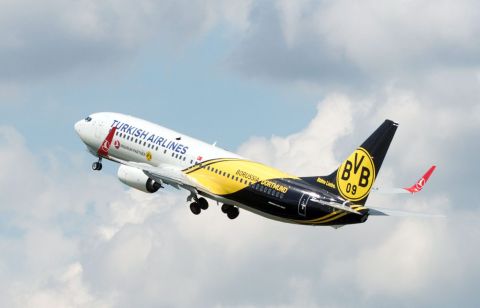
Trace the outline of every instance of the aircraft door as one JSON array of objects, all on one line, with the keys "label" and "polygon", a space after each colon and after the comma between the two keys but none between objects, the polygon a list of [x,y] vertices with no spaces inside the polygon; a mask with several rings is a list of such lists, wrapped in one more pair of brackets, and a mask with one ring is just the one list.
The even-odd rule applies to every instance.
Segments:
[{"label": "aircraft door", "polygon": [[93,124],[94,126],[95,133],[95,137],[99,139],[102,139],[106,137],[105,132],[103,132],[104,128],[103,122],[99,120],[95,120]]},{"label": "aircraft door", "polygon": [[298,205],[298,211],[299,215],[306,217],[307,206],[311,196],[307,194],[302,194],[302,195],[300,198]]}]

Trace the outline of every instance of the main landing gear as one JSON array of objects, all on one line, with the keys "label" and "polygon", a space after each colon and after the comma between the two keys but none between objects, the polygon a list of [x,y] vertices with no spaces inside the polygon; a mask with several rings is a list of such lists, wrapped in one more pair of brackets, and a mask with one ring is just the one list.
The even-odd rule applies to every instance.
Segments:
[{"label": "main landing gear", "polygon": [[200,214],[202,210],[205,210],[209,208],[208,202],[205,198],[201,197],[200,197],[190,204],[190,209],[192,213],[196,215]]},{"label": "main landing gear", "polygon": [[92,163],[92,170],[97,171],[103,170],[102,169],[102,159],[100,156],[98,160],[99,161]]},{"label": "main landing gear", "polygon": [[[202,210],[204,210],[208,209],[209,205],[207,200],[206,199],[202,197],[198,198],[196,193],[195,192],[191,192],[191,194],[187,197],[187,201],[190,201],[195,200],[190,204],[190,208],[191,212],[195,215],[199,215],[200,214]],[[222,212],[226,214],[227,215],[229,219],[234,219],[238,217],[239,215],[239,208],[235,206],[227,204],[223,204],[221,208]]]},{"label": "main landing gear", "polygon": [[233,220],[239,216],[239,208],[232,205],[227,204],[223,204],[221,208],[222,212],[226,214],[227,214],[228,218]]}]

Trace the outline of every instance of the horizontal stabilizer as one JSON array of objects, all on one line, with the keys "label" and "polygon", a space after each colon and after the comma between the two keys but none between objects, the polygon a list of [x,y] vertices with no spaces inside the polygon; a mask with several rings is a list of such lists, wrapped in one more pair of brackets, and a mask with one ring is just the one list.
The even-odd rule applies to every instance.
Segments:
[{"label": "horizontal stabilizer", "polygon": [[386,194],[407,194],[410,192],[402,188],[389,188],[379,187],[375,187],[371,189],[373,193]]},{"label": "horizontal stabilizer", "polygon": [[412,212],[399,210],[389,209],[373,208],[369,207],[369,215],[374,216],[386,216],[407,217],[414,217],[435,218],[445,218],[445,215],[428,213]]},{"label": "horizontal stabilizer", "polygon": [[313,198],[311,198],[310,201],[314,202],[341,210],[359,215],[363,215],[363,214],[355,210],[344,204],[328,201],[324,201],[319,199]]}]

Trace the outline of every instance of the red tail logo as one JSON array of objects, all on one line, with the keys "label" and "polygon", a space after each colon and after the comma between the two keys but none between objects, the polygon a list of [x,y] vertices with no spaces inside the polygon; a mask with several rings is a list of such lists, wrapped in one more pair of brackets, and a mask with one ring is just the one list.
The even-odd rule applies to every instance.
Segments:
[{"label": "red tail logo", "polygon": [[429,169],[417,183],[412,186],[408,188],[403,188],[406,190],[412,193],[416,193],[421,191],[427,182],[429,178],[432,174],[436,167],[435,165]]},{"label": "red tail logo", "polygon": [[113,127],[109,132],[107,136],[100,147],[97,152],[99,156],[108,156],[108,152],[114,136],[116,129],[116,127]]}]

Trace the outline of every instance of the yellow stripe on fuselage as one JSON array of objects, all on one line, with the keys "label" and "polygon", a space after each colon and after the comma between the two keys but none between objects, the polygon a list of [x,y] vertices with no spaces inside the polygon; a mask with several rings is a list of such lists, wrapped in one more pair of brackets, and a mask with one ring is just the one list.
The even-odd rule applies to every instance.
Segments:
[{"label": "yellow stripe on fuselage", "polygon": [[274,168],[264,165],[260,163],[246,160],[230,158],[224,159],[216,159],[204,162],[183,171],[183,172],[214,194],[219,195],[225,195],[234,193],[239,191],[254,183],[278,179],[298,179],[298,177],[293,176]]},{"label": "yellow stripe on fuselage", "polygon": [[[341,210],[337,210],[331,213],[312,220],[297,221],[297,222],[305,224],[322,224],[333,221],[349,214],[351,213],[347,212]],[[353,209],[357,211],[358,211],[362,210],[367,208],[366,207],[359,205],[353,205],[352,208]]]}]

